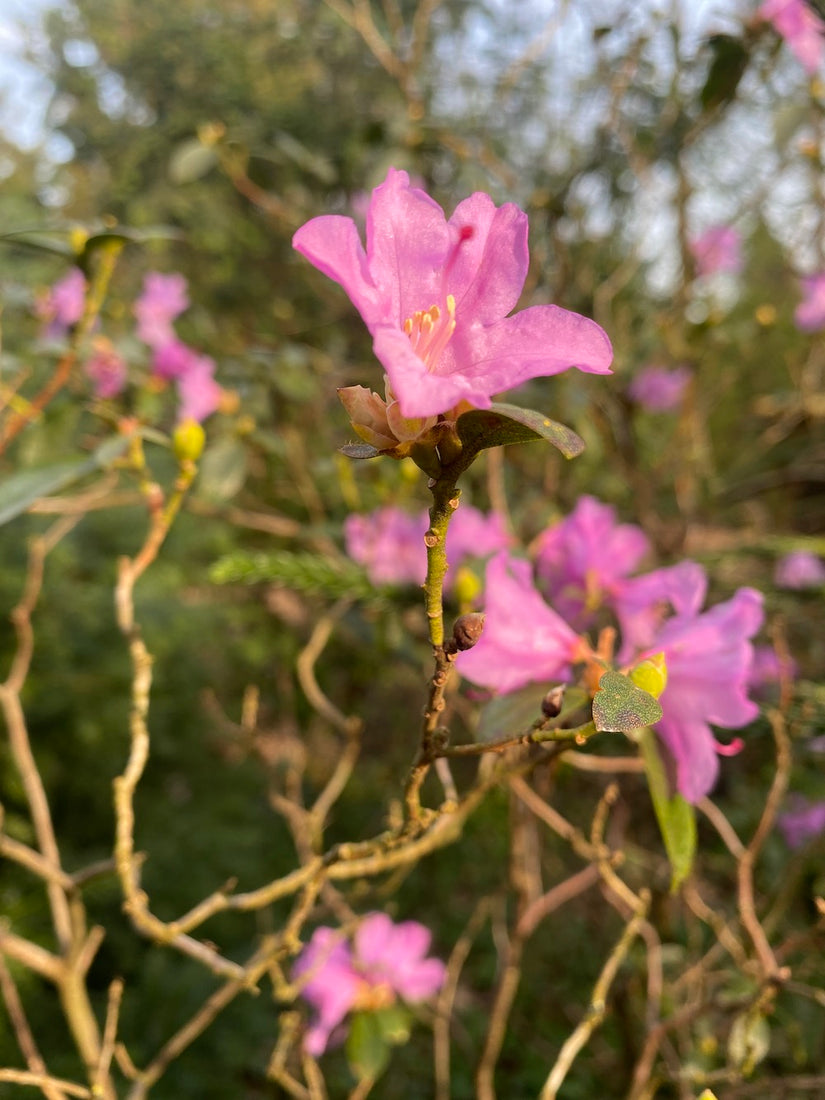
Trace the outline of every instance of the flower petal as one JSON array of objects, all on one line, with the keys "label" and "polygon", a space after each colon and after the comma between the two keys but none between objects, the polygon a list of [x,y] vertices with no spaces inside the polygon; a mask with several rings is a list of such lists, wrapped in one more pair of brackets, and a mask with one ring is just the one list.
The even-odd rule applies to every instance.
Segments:
[{"label": "flower petal", "polygon": [[580,315],[553,305],[537,305],[524,310],[491,326],[470,326],[456,331],[448,351],[452,350],[457,364],[468,379],[476,382],[492,395],[511,388],[533,377],[554,375],[574,366],[588,373],[609,374],[613,354],[611,344],[605,332],[593,321]]},{"label": "flower petal", "polygon": [[371,278],[366,255],[356,225],[351,218],[335,215],[324,215],[311,220],[298,229],[292,240],[293,247],[304,256],[317,268],[342,286],[368,326],[388,315],[388,298],[383,289],[379,290]]},{"label": "flower petal", "polygon": [[459,324],[465,316],[484,324],[493,323],[505,317],[516,305],[524,284],[529,264],[527,215],[511,202],[497,209],[489,195],[478,192],[459,203],[448,223],[460,238],[446,281],[446,288],[456,299]]},{"label": "flower petal", "polygon": [[451,238],[442,208],[422,190],[410,187],[407,172],[390,169],[386,181],[373,191],[367,217],[367,255],[372,282],[387,295],[388,312],[386,319],[399,326],[417,310],[425,310],[440,302],[444,295],[441,271],[451,246]]}]

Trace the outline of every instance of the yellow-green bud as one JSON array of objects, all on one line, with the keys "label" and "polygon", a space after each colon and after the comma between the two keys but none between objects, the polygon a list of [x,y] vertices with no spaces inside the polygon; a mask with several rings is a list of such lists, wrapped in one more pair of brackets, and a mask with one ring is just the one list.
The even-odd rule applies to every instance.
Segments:
[{"label": "yellow-green bud", "polygon": [[667,684],[667,667],[664,653],[659,653],[643,661],[630,671],[630,679],[637,687],[645,691],[656,699],[660,697]]},{"label": "yellow-green bud", "polygon": [[193,419],[183,420],[176,428],[173,437],[173,448],[175,455],[179,461],[196,461],[202,454],[205,443],[205,433],[201,424]]},{"label": "yellow-green bud", "polygon": [[465,566],[459,568],[456,572],[453,587],[453,594],[461,606],[472,605],[481,593],[483,587],[482,582],[472,569]]}]

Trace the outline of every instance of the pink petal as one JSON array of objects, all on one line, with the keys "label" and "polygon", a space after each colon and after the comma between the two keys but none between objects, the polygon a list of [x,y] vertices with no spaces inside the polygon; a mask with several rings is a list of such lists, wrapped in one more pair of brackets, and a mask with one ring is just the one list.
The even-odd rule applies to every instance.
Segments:
[{"label": "pink petal", "polygon": [[387,296],[377,288],[371,277],[366,256],[356,225],[351,218],[335,215],[325,215],[310,220],[293,235],[292,246],[322,272],[340,284],[355,305],[367,325],[375,323],[387,314]]},{"label": "pink petal", "polygon": [[446,292],[442,286],[441,270],[451,245],[451,237],[442,208],[424,192],[409,186],[409,178],[406,172],[390,169],[386,181],[374,190],[367,217],[367,254],[373,283],[389,295],[387,319],[399,326],[417,310],[425,310],[442,301]]},{"label": "pink petal", "polygon": [[456,249],[454,261],[445,279],[446,290],[456,298],[459,325],[464,317],[485,324],[495,322],[506,316],[516,306],[524,284],[529,264],[527,216],[515,204],[506,204],[497,209],[489,195],[478,192],[461,202],[449,220],[449,225],[458,231],[468,233]]}]

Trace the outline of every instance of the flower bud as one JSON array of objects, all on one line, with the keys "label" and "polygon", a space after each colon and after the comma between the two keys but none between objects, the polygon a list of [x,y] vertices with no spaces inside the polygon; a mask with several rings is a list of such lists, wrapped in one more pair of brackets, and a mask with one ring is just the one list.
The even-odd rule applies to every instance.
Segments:
[{"label": "flower bud", "polygon": [[453,586],[453,593],[460,606],[472,605],[478,598],[483,588],[483,583],[476,573],[470,568],[465,565],[457,569]]},{"label": "flower bud", "polygon": [[187,461],[196,461],[201,456],[205,443],[205,433],[201,424],[194,420],[188,418],[177,425],[173,437],[173,449],[176,457],[180,462]]},{"label": "flower bud", "polygon": [[556,718],[560,713],[562,708],[565,691],[565,685],[561,684],[549,690],[542,700],[541,707],[541,711],[544,717],[549,719]]},{"label": "flower bud", "polygon": [[460,615],[454,623],[452,639],[456,649],[460,651],[465,651],[473,648],[480,638],[483,630],[485,618],[483,613],[475,612]]},{"label": "flower bud", "polygon": [[643,661],[630,671],[630,679],[637,687],[645,691],[657,700],[666,688],[668,675],[664,653],[659,653]]},{"label": "flower bud", "polygon": [[381,397],[364,386],[338,388],[338,395],[350,419],[353,428],[360,438],[380,451],[392,450],[398,442],[387,422],[387,405]]}]

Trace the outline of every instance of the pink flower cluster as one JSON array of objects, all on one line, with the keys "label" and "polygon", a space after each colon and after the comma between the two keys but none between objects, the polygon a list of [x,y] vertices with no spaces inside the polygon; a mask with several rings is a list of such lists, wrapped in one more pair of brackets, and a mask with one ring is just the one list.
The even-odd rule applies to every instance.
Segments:
[{"label": "pink flower cluster", "polygon": [[807,73],[812,76],[816,73],[820,66],[825,52],[825,23],[804,0],[766,0],[757,11],[762,20],[771,22],[777,32],[785,41]]},{"label": "pink flower cluster", "polygon": [[696,266],[696,271],[699,276],[709,276],[717,273],[740,274],[743,264],[741,235],[734,227],[725,225],[713,225],[688,243]]},{"label": "pink flower cluster", "polygon": [[384,913],[368,914],[360,923],[350,944],[340,932],[328,927],[318,928],[296,961],[293,971],[294,979],[304,979],[300,993],[315,1010],[315,1016],[305,1036],[304,1045],[308,1053],[315,1057],[323,1053],[330,1043],[343,1038],[345,1017],[352,1011],[372,1011],[392,1005],[398,997],[409,1004],[425,1001],[440,989],[446,976],[446,968],[440,960],[427,956],[432,934],[421,924],[412,920],[395,924]]},{"label": "pink flower cluster", "polygon": [[38,300],[35,307],[36,316],[44,323],[43,338],[57,340],[64,339],[70,328],[76,324],[83,316],[87,286],[85,276],[79,268],[73,267]]},{"label": "pink flower cluster", "polygon": [[804,550],[798,550],[789,553],[780,558],[777,564],[774,576],[775,585],[782,588],[793,589],[815,588],[825,586],[825,562],[813,552]]},{"label": "pink flower cluster", "polygon": [[815,332],[825,328],[825,271],[801,279],[801,286],[803,294],[803,299],[795,310],[794,319],[797,328],[804,332]]},{"label": "pink flower cluster", "polygon": [[535,377],[553,375],[574,366],[589,372],[608,374],[613,352],[605,332],[591,320],[552,305],[536,305],[509,317],[521,293],[528,269],[527,216],[512,203],[497,208],[487,194],[475,193],[460,203],[448,221],[439,205],[422,190],[411,186],[407,172],[390,169],[385,182],[374,190],[366,213],[366,250],[353,218],[331,215],[314,218],[296,231],[293,246],[317,268],[342,286],[361,315],[373,339],[373,348],[388,377],[390,388],[404,418],[424,418],[449,413],[463,402],[479,408],[488,408],[494,395]]},{"label": "pink flower cluster", "polygon": [[631,381],[627,392],[635,403],[651,412],[666,412],[676,409],[681,405],[692,376],[690,368],[684,365],[671,369],[661,366],[649,365],[638,371]]},{"label": "pink flower cluster", "polygon": [[[758,709],[748,696],[754,652],[751,640],[763,623],[762,595],[751,588],[740,588],[731,599],[703,611],[708,580],[702,567],[691,561],[636,577],[628,576],[648,550],[645,538],[637,528],[616,523],[613,511],[591,498],[583,498],[572,514],[539,540],[536,565],[537,587],[529,564],[500,551],[487,566],[484,633],[474,648],[457,656],[457,669],[472,682],[505,693],[532,682],[569,681],[573,664],[585,658],[590,646],[576,632],[602,604],[614,610],[622,631],[621,661],[629,665],[664,652],[669,679],[660,700],[664,716],[655,728],[675,762],[677,790],[689,801],[695,802],[711,789],[718,775],[718,757],[740,750],[741,742],[718,744],[710,726],[737,730],[757,717]],[[560,606],[572,617],[577,630],[557,611]],[[548,595],[553,606],[546,602],[538,587]]]},{"label": "pink flower cluster", "polygon": [[211,358],[200,354],[177,338],[172,323],[189,305],[185,278],[181,275],[150,272],[145,279],[142,293],[135,303],[134,312],[138,322],[137,335],[153,351],[153,370],[156,376],[176,382],[179,397],[178,422],[190,420],[201,422],[218,408],[223,391],[214,378],[215,364]]},{"label": "pink flower cluster", "polygon": [[[428,513],[424,512],[413,515],[394,506],[386,506],[367,515],[351,514],[344,523],[345,546],[350,557],[365,567],[372,583],[378,586],[387,585],[423,584],[426,577],[427,561],[424,537],[429,525]],[[456,571],[465,561],[484,558],[509,545],[511,541],[502,516],[495,512],[486,515],[469,504],[461,504],[451,521],[447,539],[447,558],[450,569],[444,585],[449,588],[455,577]]]},{"label": "pink flower cluster", "polygon": [[[176,382],[179,397],[178,420],[201,422],[218,408],[223,391],[214,378],[215,364],[211,358],[200,354],[178,339],[172,323],[189,305],[186,280],[182,275],[151,272],[145,278],[141,295],[136,299],[133,309],[137,321],[136,336],[152,350],[154,376]],[[73,268],[37,302],[36,314],[45,324],[42,335],[48,339],[64,339],[69,331],[83,316],[87,287],[85,276],[79,268]],[[125,387],[128,374],[127,364],[109,340],[98,336],[94,341],[91,355],[85,364],[85,370],[96,396],[105,399],[116,397]]]},{"label": "pink flower cluster", "polygon": [[811,802],[798,795],[791,798],[791,808],[778,816],[777,824],[788,846],[795,849],[803,846],[807,841],[825,833],[825,800]]}]

